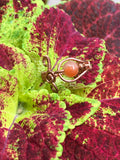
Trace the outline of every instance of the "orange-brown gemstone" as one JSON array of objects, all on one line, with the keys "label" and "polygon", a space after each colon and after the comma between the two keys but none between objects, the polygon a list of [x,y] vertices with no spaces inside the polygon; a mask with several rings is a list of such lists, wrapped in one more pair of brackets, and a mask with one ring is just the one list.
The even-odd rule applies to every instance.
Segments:
[{"label": "orange-brown gemstone", "polygon": [[73,77],[77,75],[79,71],[79,68],[76,62],[72,61],[69,61],[65,63],[63,67],[64,71],[64,74],[68,77]]}]

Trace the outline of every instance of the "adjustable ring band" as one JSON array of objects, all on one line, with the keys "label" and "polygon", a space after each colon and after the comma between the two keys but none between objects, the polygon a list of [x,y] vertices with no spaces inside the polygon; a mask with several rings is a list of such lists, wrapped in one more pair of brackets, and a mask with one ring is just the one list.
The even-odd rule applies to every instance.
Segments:
[{"label": "adjustable ring band", "polygon": [[[85,61],[79,60],[81,59],[71,58],[67,58],[63,60],[59,63],[58,67],[57,71],[58,69],[58,74],[60,78],[64,81],[69,83],[72,82],[76,81],[81,77],[90,69],[91,69],[91,66],[89,61],[88,60],[86,64]],[[61,76],[63,75],[60,73],[60,68],[64,62],[69,61],[71,60],[77,62],[79,67],[79,71],[82,67],[83,68],[87,67],[87,69],[80,74],[78,74],[78,76],[76,78],[68,80]]]}]

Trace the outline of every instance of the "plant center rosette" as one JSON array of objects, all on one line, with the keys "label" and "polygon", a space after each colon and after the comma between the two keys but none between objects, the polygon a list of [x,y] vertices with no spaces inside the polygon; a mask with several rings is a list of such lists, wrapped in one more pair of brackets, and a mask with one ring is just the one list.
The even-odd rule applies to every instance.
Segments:
[{"label": "plant center rosette", "polygon": [[[55,160],[71,156],[74,160],[74,155],[79,158],[79,154],[71,150],[68,145],[70,137],[72,143],[77,143],[77,140],[83,148],[85,146],[89,148],[90,144],[93,145],[94,141],[97,141],[97,135],[105,135],[106,131],[110,131],[110,136],[113,131],[116,134],[112,139],[119,138],[119,126],[112,130],[109,120],[110,116],[113,122],[115,121],[115,117],[119,116],[118,108],[114,109],[112,105],[116,97],[119,107],[119,81],[117,75],[113,81],[110,77],[105,77],[110,71],[110,63],[112,58],[116,67],[118,72],[120,71],[119,58],[114,58],[107,53],[104,40],[97,38],[86,38],[75,29],[69,16],[63,11],[57,8],[46,8],[41,1],[19,1],[11,0],[2,6],[0,30],[0,80],[0,109],[0,131],[1,135],[0,139],[1,143],[0,148],[0,159],[19,159],[30,160],[35,159],[46,160],[55,159]],[[41,78],[42,73],[47,71],[47,67],[44,66],[42,61],[44,56],[47,55],[50,59],[54,73],[56,71],[59,63],[66,58],[73,57],[83,60],[90,61],[92,68],[78,80],[72,83],[68,83],[63,81],[57,76],[55,83],[58,89],[58,93],[53,92],[51,88],[51,84]],[[87,129],[95,132],[95,140],[92,134],[88,134],[82,135],[82,139],[80,139],[81,132],[79,131],[88,133]],[[90,157],[97,156],[97,151],[92,148],[92,150],[89,154]],[[102,120],[101,131],[99,131],[100,125],[99,120],[101,114]],[[113,156],[119,156],[117,151]],[[85,152],[84,156],[88,156],[88,152]],[[113,72],[113,76],[117,73]],[[104,88],[105,92],[101,92]],[[117,148],[120,144],[116,144]],[[102,150],[99,154],[103,154]]]}]

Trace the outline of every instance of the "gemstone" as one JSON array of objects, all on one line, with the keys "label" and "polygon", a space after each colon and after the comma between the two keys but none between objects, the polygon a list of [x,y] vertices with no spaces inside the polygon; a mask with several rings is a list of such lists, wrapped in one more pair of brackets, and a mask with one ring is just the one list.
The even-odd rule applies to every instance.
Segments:
[{"label": "gemstone", "polygon": [[79,71],[79,69],[78,64],[74,61],[69,61],[65,63],[63,67],[64,71],[64,75],[66,75],[68,77],[73,77],[77,75]]}]

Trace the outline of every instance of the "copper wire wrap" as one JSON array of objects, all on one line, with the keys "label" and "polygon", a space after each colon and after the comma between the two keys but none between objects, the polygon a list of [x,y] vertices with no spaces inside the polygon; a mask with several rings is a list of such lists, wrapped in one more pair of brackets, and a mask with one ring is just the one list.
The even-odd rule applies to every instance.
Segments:
[{"label": "copper wire wrap", "polygon": [[[51,84],[51,87],[54,92],[58,92],[58,89],[55,83],[56,79],[56,77],[60,76],[59,77],[65,82],[69,82],[68,83],[76,81],[84,75],[88,70],[92,68],[90,63],[89,61],[85,61],[75,58],[67,58],[61,61],[58,65],[57,71],[53,72],[51,68],[51,62],[49,57],[47,56],[43,56],[43,60],[42,61],[44,66],[47,67],[47,71],[46,72],[42,72],[41,76],[42,76],[43,81],[46,81]],[[64,72],[63,68],[61,71],[61,67],[62,68],[64,63],[68,61],[72,61],[71,60],[76,62],[78,64],[79,68],[79,74],[78,72],[77,76],[73,77],[73,79],[66,79],[63,77],[64,73]]]}]

